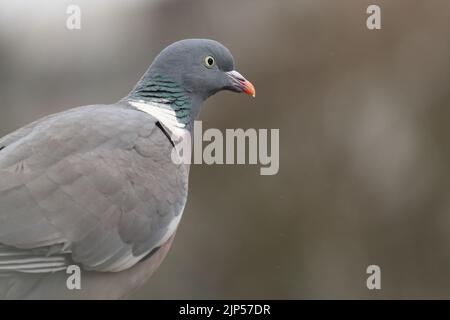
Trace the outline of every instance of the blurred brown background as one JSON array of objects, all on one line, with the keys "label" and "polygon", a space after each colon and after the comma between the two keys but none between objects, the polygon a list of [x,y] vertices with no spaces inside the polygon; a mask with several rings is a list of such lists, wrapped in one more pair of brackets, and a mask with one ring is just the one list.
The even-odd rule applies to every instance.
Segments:
[{"label": "blurred brown background", "polygon": [[[0,136],[42,116],[80,105],[114,102],[126,95],[161,49],[175,40],[196,37],[213,38],[225,44],[234,54],[238,68],[257,88],[257,99],[223,92],[208,101],[201,115],[204,128],[280,128],[280,170],[277,176],[259,176],[259,166],[192,166],[189,201],[172,249],[159,271],[132,298],[230,299],[251,298],[300,299],[327,298],[450,298],[450,150],[449,146],[450,1],[398,0],[394,1],[334,0],[174,1],[0,0]],[[366,289],[366,267],[371,264],[380,265],[382,273],[382,290],[376,292]],[[365,27],[368,4],[379,4],[382,11],[382,30],[370,31]],[[82,30],[66,30],[66,7],[77,3],[82,9]]]}]

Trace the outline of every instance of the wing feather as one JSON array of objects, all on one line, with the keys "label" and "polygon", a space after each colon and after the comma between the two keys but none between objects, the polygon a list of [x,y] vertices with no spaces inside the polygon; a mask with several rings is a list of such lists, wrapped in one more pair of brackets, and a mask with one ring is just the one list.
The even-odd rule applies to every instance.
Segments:
[{"label": "wing feather", "polygon": [[17,272],[54,272],[72,263],[81,264],[85,269],[101,271],[119,271],[130,267],[158,246],[168,233],[173,233],[173,221],[178,220],[184,206],[187,194],[187,168],[170,162],[171,144],[160,130],[155,126],[156,120],[151,116],[124,106],[88,106],[74,109],[42,119],[1,139],[0,164],[0,273],[13,270]]}]

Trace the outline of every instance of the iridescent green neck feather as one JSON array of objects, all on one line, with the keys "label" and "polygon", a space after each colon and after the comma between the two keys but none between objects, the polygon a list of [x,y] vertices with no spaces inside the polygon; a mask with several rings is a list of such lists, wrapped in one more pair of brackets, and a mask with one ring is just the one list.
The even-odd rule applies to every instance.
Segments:
[{"label": "iridescent green neck feather", "polygon": [[136,87],[130,94],[128,98],[135,101],[160,104],[171,109],[176,113],[177,121],[186,125],[190,124],[191,120],[191,111],[192,105],[190,97],[186,91],[175,82],[166,77],[157,74],[150,77],[150,78],[141,80]]}]

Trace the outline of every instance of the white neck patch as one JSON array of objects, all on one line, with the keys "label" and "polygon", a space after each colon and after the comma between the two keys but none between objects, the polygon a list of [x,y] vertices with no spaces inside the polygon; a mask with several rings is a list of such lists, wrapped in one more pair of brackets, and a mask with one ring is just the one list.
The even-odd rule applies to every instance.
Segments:
[{"label": "white neck patch", "polygon": [[177,117],[175,111],[165,104],[161,103],[151,102],[146,102],[142,100],[136,101],[129,101],[129,104],[137,109],[150,115],[154,117],[159,121],[177,137],[182,136],[185,132],[186,128],[186,124],[179,122]]}]

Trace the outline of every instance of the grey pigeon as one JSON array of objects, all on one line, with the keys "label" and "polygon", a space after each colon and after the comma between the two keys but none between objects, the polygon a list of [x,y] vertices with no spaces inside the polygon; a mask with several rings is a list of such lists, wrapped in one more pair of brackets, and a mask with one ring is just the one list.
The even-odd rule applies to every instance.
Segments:
[{"label": "grey pigeon", "polygon": [[[42,118],[0,139],[0,299],[114,299],[124,297],[144,283],[163,260],[172,242],[187,199],[189,164],[176,164],[171,158],[174,137],[193,130],[193,123],[206,99],[221,90],[228,90],[255,95],[254,86],[234,69],[234,59],[227,48],[214,40],[190,39],[173,43],[160,53],[129,95],[115,104],[83,106]],[[81,288],[69,286],[69,266],[76,265],[81,272],[80,282]]]}]

